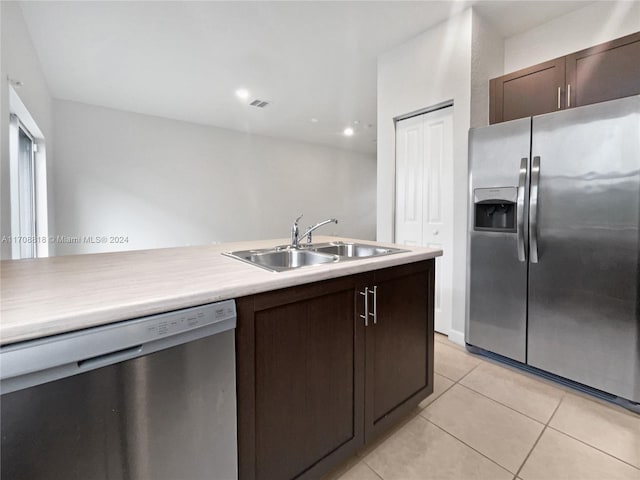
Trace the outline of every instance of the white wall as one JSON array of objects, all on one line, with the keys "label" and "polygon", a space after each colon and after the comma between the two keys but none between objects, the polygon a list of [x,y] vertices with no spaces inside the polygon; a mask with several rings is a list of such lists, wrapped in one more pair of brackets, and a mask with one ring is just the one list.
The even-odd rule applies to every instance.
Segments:
[{"label": "white wall", "polygon": [[596,2],[523,33],[506,39],[505,44],[504,73],[508,73],[602,43],[629,34],[640,31],[640,2],[636,1]]},{"label": "white wall", "polygon": [[[23,82],[23,86],[15,88],[17,93],[44,135],[47,143],[47,159],[48,169],[52,168],[54,156],[50,154],[52,143],[52,100],[34,48],[18,3],[2,1],[0,5],[1,17],[1,81],[0,100],[1,157],[0,182],[1,210],[0,231],[2,236],[11,236],[10,201],[8,128],[9,112],[9,91],[7,77]],[[3,242],[0,249],[0,258],[11,258],[11,244]],[[50,181],[48,186],[49,206],[49,226],[53,226],[52,203],[53,192]]]},{"label": "white wall", "polygon": [[377,170],[378,174],[377,197],[377,238],[381,241],[389,241],[393,239],[395,164],[395,141],[394,118],[448,100],[454,100],[454,133],[453,166],[455,190],[454,197],[454,252],[444,252],[445,255],[455,255],[453,261],[453,327],[452,338],[462,342],[465,322],[466,235],[466,191],[468,167],[467,156],[467,140],[470,123],[471,57],[472,13],[469,9],[443,23],[438,25],[378,58],[378,111]]},{"label": "white wall", "polygon": [[324,227],[317,232],[368,239],[375,238],[375,202],[376,164],[373,156],[304,143],[251,135],[228,130],[65,101],[54,100],[56,167],[54,173],[57,227],[51,234],[66,236],[128,236],[128,244],[58,244],[57,254],[66,254],[151,248],[241,240],[288,237],[292,220],[300,213],[305,213],[300,228],[334,216],[341,223]]},{"label": "white wall", "polygon": [[473,10],[472,19],[471,66],[471,128],[489,125],[489,80],[503,74],[504,54],[504,39],[486,19]]}]

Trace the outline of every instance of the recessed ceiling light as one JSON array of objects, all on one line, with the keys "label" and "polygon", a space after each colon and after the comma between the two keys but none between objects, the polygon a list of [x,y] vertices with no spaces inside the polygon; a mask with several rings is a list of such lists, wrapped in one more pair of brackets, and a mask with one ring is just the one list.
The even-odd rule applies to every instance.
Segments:
[{"label": "recessed ceiling light", "polygon": [[348,127],[344,129],[343,134],[346,136],[353,136],[354,132],[353,128],[349,127]]},{"label": "recessed ceiling light", "polygon": [[241,99],[245,100],[249,98],[250,94],[251,93],[247,90],[243,88],[236,90],[235,95]]},{"label": "recessed ceiling light", "polygon": [[312,123],[317,123],[320,121],[316,118],[311,118],[310,121]]}]

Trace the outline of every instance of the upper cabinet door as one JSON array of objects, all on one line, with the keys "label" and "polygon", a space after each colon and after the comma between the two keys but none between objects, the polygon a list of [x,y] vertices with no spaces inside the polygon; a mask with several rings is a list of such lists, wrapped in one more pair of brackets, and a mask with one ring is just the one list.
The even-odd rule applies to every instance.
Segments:
[{"label": "upper cabinet door", "polygon": [[640,32],[566,56],[567,82],[567,88],[570,92],[568,107],[580,106],[633,95],[640,94]]},{"label": "upper cabinet door", "polygon": [[561,57],[526,69],[490,80],[490,124],[552,112],[565,108],[564,88],[565,80],[565,58]]}]

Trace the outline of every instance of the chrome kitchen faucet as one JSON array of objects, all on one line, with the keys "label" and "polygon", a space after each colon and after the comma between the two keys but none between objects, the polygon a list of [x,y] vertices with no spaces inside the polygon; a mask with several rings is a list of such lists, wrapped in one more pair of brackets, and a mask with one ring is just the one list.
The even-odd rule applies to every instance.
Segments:
[{"label": "chrome kitchen faucet", "polygon": [[297,217],[292,226],[291,233],[291,243],[290,247],[295,248],[299,248],[300,243],[306,236],[307,240],[307,244],[312,244],[312,232],[320,227],[325,225],[329,223],[338,223],[338,220],[333,218],[321,222],[307,228],[304,233],[300,238],[299,233],[298,221],[303,217],[302,213],[299,217]]}]

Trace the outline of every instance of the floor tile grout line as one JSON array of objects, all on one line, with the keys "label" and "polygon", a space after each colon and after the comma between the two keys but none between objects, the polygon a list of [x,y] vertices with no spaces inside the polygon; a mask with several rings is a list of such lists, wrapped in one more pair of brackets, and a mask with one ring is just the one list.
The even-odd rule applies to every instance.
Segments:
[{"label": "floor tile grout line", "polygon": [[567,391],[568,387],[562,384],[557,381],[546,378],[539,375],[522,369],[495,359],[487,357],[483,358],[484,362],[488,367],[506,371],[514,375],[527,379],[531,381],[559,391],[564,395]]},{"label": "floor tile grout line", "polygon": [[548,428],[566,436],[586,446],[594,449],[606,455],[627,465],[632,467],[637,470],[640,470],[640,467],[639,467],[608,452],[603,450],[600,448],[588,443],[585,441],[573,436],[570,434],[556,427],[549,425]]},{"label": "floor tile grout line", "polygon": [[538,437],[518,469],[513,479],[517,479],[524,466],[537,446],[544,433],[549,426],[549,424],[562,404],[564,400],[565,396],[563,395],[557,405],[554,411],[543,428]]},{"label": "floor tile grout line", "polygon": [[[497,400],[462,383],[461,382],[481,365],[485,362],[481,360],[461,377],[457,381],[440,372],[433,372],[449,380],[453,383],[445,389],[428,405],[418,411],[412,418],[419,416],[424,420],[433,425],[448,435],[452,437],[501,468],[510,473],[512,472],[489,457],[422,415],[427,408],[432,405],[454,386],[458,384],[467,389],[481,396],[513,411],[539,424],[543,425],[543,428],[524,460],[514,475],[513,480],[517,480],[518,476],[539,442],[546,429],[550,428],[602,453],[635,469],[640,470],[639,468],[611,454],[585,442],[551,426],[550,423],[559,409],[568,393],[562,390],[558,390],[562,395],[550,418],[544,423]],[[365,462],[363,457],[362,460],[376,475],[384,480],[374,469]],[[458,349],[440,342],[443,345],[454,350]]]},{"label": "floor tile grout line", "polygon": [[[448,380],[452,383],[427,405],[414,411],[407,420],[410,421],[419,416],[423,420],[433,425],[440,430],[461,443],[500,468],[510,473],[511,471],[491,458],[465,442],[442,427],[422,415],[425,410],[434,403],[441,398],[452,388],[457,384],[487,399],[492,401],[544,426],[542,430],[522,463],[514,475],[512,480],[518,480],[520,474],[524,466],[537,446],[547,428],[553,430],[600,452],[615,460],[617,460],[636,470],[640,470],[640,468],[601,449],[550,425],[566,396],[577,393],[560,389],[559,391],[562,395],[550,418],[544,423],[497,400],[462,383],[462,381],[479,367],[485,363],[494,366],[501,366],[479,359],[478,363],[457,380],[451,378],[444,374],[434,370],[435,373]],[[383,476],[372,467],[365,461],[366,455],[358,459],[377,477],[381,480],[385,480]],[[458,350],[454,347],[448,345],[443,342],[438,342],[451,349]],[[594,399],[586,398],[586,400],[599,404]],[[621,412],[630,415],[632,415],[628,412]],[[521,372],[514,371],[516,374]],[[376,449],[380,447],[379,444]]]},{"label": "floor tile grout line", "polygon": [[[547,423],[548,428],[553,430],[577,441],[600,452],[624,463],[636,469],[640,470],[640,468],[605,451],[584,441],[577,438],[565,432],[554,426],[550,425],[552,420],[560,406],[559,404],[558,407]],[[570,392],[566,392],[562,399],[560,403],[564,401],[567,396],[573,394]],[[587,399],[595,403],[599,403],[594,400]]]},{"label": "floor tile grout line", "polygon": [[497,367],[505,369],[510,372],[541,383],[545,385],[556,389],[562,392],[564,397],[569,394],[612,410],[618,413],[636,418],[638,417],[638,413],[628,409],[623,406],[612,401],[601,398],[572,386],[564,384],[556,380],[550,379],[508,364],[490,357],[484,357],[483,355],[471,354],[475,356],[480,356],[485,363],[493,367]]},{"label": "floor tile grout line", "polygon": [[424,410],[428,408],[439,399],[448,391],[454,386],[455,386],[457,382],[454,382],[450,385],[444,390],[428,404],[424,407],[420,408],[420,410],[417,415],[421,415]]},{"label": "floor tile grout line", "polygon": [[442,376],[447,379],[454,383],[454,384],[457,383],[457,380],[451,378],[440,372],[434,370],[434,373],[436,373],[441,376]]},{"label": "floor tile grout line", "polygon": [[380,474],[372,467],[362,459],[361,461],[365,466],[367,468],[371,471],[381,480],[385,480],[383,476]]},{"label": "floor tile grout line", "polygon": [[[480,358],[474,357],[467,353],[463,352],[452,346],[447,345],[443,343],[441,344],[446,347],[453,350],[466,356],[468,355],[479,362],[474,366],[466,373],[460,378],[458,380],[451,378],[444,374],[435,370],[434,367],[434,373],[437,373],[455,383],[457,383],[468,375],[484,362],[484,360]],[[435,362],[435,356],[434,358],[434,364]]]},{"label": "floor tile grout line", "polygon": [[478,391],[471,387],[461,383],[460,386],[461,386],[467,389],[499,404],[507,408],[528,418],[529,419],[534,421],[542,425],[546,425],[544,422],[518,410],[510,406],[483,393]]},{"label": "floor tile grout line", "polygon": [[[511,407],[499,401],[480,392],[479,392],[472,388],[467,386],[461,382],[475,370],[482,365],[481,361],[458,380],[448,388],[438,397],[434,401],[442,397],[446,391],[447,391],[457,384],[482,396],[497,403],[538,423],[544,425],[544,423],[539,420],[534,418]],[[425,407],[425,408],[425,409],[429,407],[433,402]],[[560,401],[561,402],[564,397],[564,393]],[[445,375],[439,374],[443,376]]]},{"label": "floor tile grout line", "polygon": [[420,414],[427,408],[428,408],[438,400],[448,391],[454,386],[458,384],[460,380],[464,378],[477,368],[480,364],[479,364],[477,365],[476,365],[464,375],[457,381],[443,375],[439,373],[438,374],[449,380],[453,382],[450,386],[443,391],[438,397],[434,398],[434,400],[421,410],[419,413]]},{"label": "floor tile grout line", "polygon": [[363,461],[372,452],[378,448],[390,438],[395,435],[418,416],[420,416],[424,408],[420,408],[417,405],[416,408],[406,415],[403,419],[398,421],[398,423],[391,427],[374,440],[371,445],[365,447],[361,450],[357,452],[353,455]]},{"label": "floor tile grout line", "polygon": [[479,451],[475,448],[454,435],[432,421],[426,418],[421,416],[423,420],[431,424],[448,435],[469,448],[475,452],[499,467],[503,470],[511,474],[512,472],[507,468],[500,464],[496,461],[489,457],[485,454]]},{"label": "floor tile grout line", "polygon": [[[481,365],[478,362],[478,364],[473,366],[473,368],[466,373],[457,380],[455,380],[452,378],[446,377],[449,378],[453,383],[454,381],[454,385],[459,383],[465,378],[472,372]],[[454,386],[452,385],[451,385],[452,387]]]},{"label": "floor tile grout line", "polygon": [[[544,385],[555,389],[562,393],[562,398],[568,395],[572,395],[621,414],[630,416],[637,419],[638,414],[625,408],[620,405],[613,402],[597,398],[590,394],[563,384],[557,381],[551,380],[510,366],[492,358],[482,358],[480,363],[456,382],[457,383],[461,381],[476,368],[484,363],[492,367],[497,367],[505,369],[513,374],[520,375],[531,380],[542,383]],[[468,386],[464,385],[472,390],[496,401],[498,401]],[[525,415],[541,423],[541,421],[522,413]],[[453,382],[454,380],[440,373]],[[509,406],[499,401],[497,402],[507,406]]]},{"label": "floor tile grout line", "polygon": [[420,416],[427,421],[470,448],[512,474],[512,472],[477,450],[446,430],[423,416],[422,413],[431,405],[444,396],[444,393],[449,390],[455,385],[459,385],[471,391],[480,395],[485,398],[511,410],[543,426],[543,429],[512,479],[516,480],[526,462],[537,445],[544,432],[562,403],[566,395],[566,392],[561,391],[562,395],[556,407],[546,423],[544,423],[505,404],[471,388],[465,385],[461,382],[481,365],[485,362],[481,361],[459,379],[455,381],[445,375],[439,374],[455,382],[448,388],[437,398],[420,412]]},{"label": "floor tile grout line", "polygon": [[[539,424],[544,425],[542,430],[531,449],[525,458],[523,462],[514,476],[514,480],[518,477],[520,471],[526,462],[551,420],[562,403],[566,394],[563,391],[561,397],[554,411],[545,424],[542,422],[514,409],[513,408],[498,401],[461,383],[463,379],[469,375],[483,363],[480,362],[462,377],[447,389],[447,391],[457,384],[471,391],[476,393],[489,400],[490,400],[532,420]],[[466,445],[466,443],[459,439],[454,435],[448,432],[434,423],[427,419],[431,423],[437,426],[452,436]],[[490,458],[484,455],[486,458]],[[445,393],[443,393],[439,398]],[[472,448],[474,447],[468,446]],[[494,461],[494,463],[498,463]]]},{"label": "floor tile grout line", "polygon": [[[471,354],[481,358],[488,365],[505,369],[510,372],[541,383],[545,385],[556,389],[560,391],[565,395],[569,393],[596,403],[600,403],[597,398],[590,394],[559,382],[559,381],[544,377],[540,375],[509,364],[491,357],[487,357],[481,354]],[[627,414],[633,416],[637,414],[624,408],[614,403],[602,400],[606,406],[617,406],[622,408],[621,413]]]},{"label": "floor tile grout line", "polygon": [[[460,385],[470,390],[511,410],[539,423],[544,425],[544,422],[518,410],[498,400],[487,395],[482,392],[478,391],[470,386],[461,383],[463,379],[469,375],[477,368],[483,364],[481,362],[471,370],[457,381]],[[566,394],[563,390],[557,389],[560,394],[561,392],[560,403]],[[548,423],[553,416],[553,412],[552,415],[547,421]],[[489,363],[490,366],[494,364]],[[517,371],[512,373],[518,373]]]},{"label": "floor tile grout line", "polygon": [[456,383],[459,383],[465,378],[478,368],[481,364],[482,363],[478,363],[464,375],[458,380],[457,379]]}]

